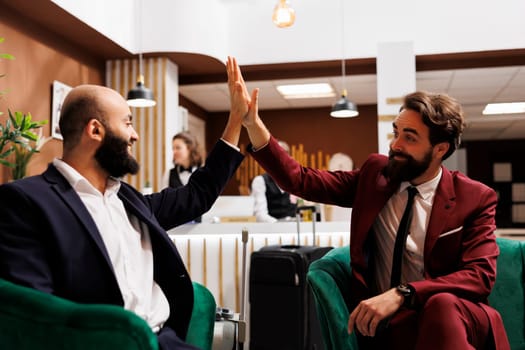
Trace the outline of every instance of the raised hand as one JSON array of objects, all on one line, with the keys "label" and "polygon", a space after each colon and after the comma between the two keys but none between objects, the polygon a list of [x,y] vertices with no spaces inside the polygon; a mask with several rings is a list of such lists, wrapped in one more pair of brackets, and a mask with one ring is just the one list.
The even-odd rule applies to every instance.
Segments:
[{"label": "raised hand", "polygon": [[270,136],[269,132],[264,125],[258,115],[258,97],[259,89],[254,89],[250,95],[238,64],[235,58],[229,56],[227,62],[228,85],[230,94],[230,102],[231,106],[230,115],[230,122],[245,126],[253,146],[258,147],[264,145],[268,142]]},{"label": "raised hand", "polygon": [[237,146],[239,139],[242,126],[244,117],[248,114],[249,107],[251,101],[244,81],[238,65],[235,58],[229,56],[226,63],[228,79],[228,86],[230,94],[230,111],[228,120],[222,138],[226,141]]},{"label": "raised hand", "polygon": [[248,112],[251,100],[250,96],[243,78],[239,67],[235,58],[228,56],[227,64],[228,86],[230,94],[230,104],[231,108],[230,113],[236,118],[240,118],[239,122],[242,122],[242,118],[244,118]]}]

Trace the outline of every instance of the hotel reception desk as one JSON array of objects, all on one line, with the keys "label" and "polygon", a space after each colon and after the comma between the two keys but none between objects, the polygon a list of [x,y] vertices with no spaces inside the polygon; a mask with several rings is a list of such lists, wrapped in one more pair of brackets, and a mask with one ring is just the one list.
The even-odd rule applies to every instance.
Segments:
[{"label": "hotel reception desk", "polygon": [[[266,245],[279,244],[298,244],[297,222],[258,223],[252,222],[236,222],[234,223],[207,223],[182,225],[168,232],[183,258],[192,279],[206,286],[213,294],[218,306],[229,308],[236,312],[240,311],[242,283],[242,255],[243,251],[242,232],[244,228],[248,231],[248,241],[246,245],[246,288],[248,288],[248,277],[251,253]],[[349,231],[350,225],[349,221],[332,221],[330,222],[316,222],[316,236],[315,245],[322,246],[340,247],[349,244],[350,235]],[[312,245],[312,222],[300,222],[300,245]],[[525,239],[525,229],[501,229],[496,231],[497,236],[515,239]]]},{"label": "hotel reception desk", "polygon": [[[243,251],[242,232],[245,228],[248,232],[248,240],[246,246],[246,288],[248,288],[248,277],[250,261],[250,254],[264,246],[275,244],[298,244],[297,223],[293,222],[261,223],[249,222],[188,224],[180,226],[168,232],[179,251],[193,280],[206,286],[213,294],[218,306],[229,308],[237,312],[241,310],[242,273]],[[349,221],[339,222],[315,222],[316,234],[315,244],[319,246],[327,246],[338,247],[349,244]],[[312,222],[300,222],[300,245],[312,245]]]}]

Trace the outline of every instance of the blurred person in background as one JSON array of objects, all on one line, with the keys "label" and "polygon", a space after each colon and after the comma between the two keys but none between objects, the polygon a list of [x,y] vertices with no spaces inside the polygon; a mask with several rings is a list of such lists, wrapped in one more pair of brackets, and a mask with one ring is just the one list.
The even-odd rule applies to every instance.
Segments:
[{"label": "blurred person in background", "polygon": [[[295,218],[295,214],[297,206],[297,198],[282,190],[269,175],[266,173],[257,176],[252,180],[251,189],[251,194],[254,198],[254,213],[257,222],[263,222],[270,223]],[[279,145],[290,155],[290,149],[288,144],[283,141],[279,141]]]},{"label": "blurred person in background", "polygon": [[[187,184],[192,173],[203,165],[203,158],[199,149],[199,144],[195,136],[187,131],[182,131],[174,135],[172,139],[172,145],[173,161],[174,167],[167,171],[164,175],[161,184],[162,188],[168,188],[166,187],[177,188]],[[202,218],[199,216],[193,222],[201,222]]]},{"label": "blurred person in background", "polygon": [[173,161],[174,167],[165,173],[162,180],[162,188],[171,187],[176,188],[187,184],[190,176],[196,169],[202,166],[203,162],[203,158],[199,149],[199,144],[196,138],[190,132],[184,131],[174,135],[172,139],[172,145]]}]

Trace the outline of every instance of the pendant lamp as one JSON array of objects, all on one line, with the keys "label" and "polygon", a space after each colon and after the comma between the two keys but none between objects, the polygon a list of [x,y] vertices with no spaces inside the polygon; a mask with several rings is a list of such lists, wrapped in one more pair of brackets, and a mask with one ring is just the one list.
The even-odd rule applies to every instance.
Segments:
[{"label": "pendant lamp", "polygon": [[154,99],[152,91],[144,85],[144,76],[142,72],[142,52],[139,55],[139,74],[137,80],[137,85],[128,92],[127,97],[127,102],[129,106],[134,107],[151,107],[156,105],[156,101]]},{"label": "pendant lamp", "polygon": [[345,52],[344,48],[345,46],[345,41],[344,36],[345,32],[345,28],[344,24],[345,20],[344,4],[344,0],[341,0],[342,12],[341,10],[342,16],[342,64],[341,62],[342,70],[342,89],[341,98],[333,105],[332,110],[330,114],[332,117],[341,118],[355,117],[359,115],[359,113],[355,104],[347,98],[347,92],[345,84],[345,58],[344,60]]},{"label": "pendant lamp", "polygon": [[155,101],[153,96],[153,92],[144,85],[144,78],[143,69],[142,54],[141,49],[142,51],[142,25],[141,20],[142,6],[142,2],[139,0],[137,15],[137,19],[138,23],[137,27],[139,32],[137,36],[138,36],[139,40],[139,73],[137,79],[137,85],[128,92],[127,97],[127,102],[129,106],[134,107],[151,107],[156,105],[156,101]]},{"label": "pendant lamp", "polygon": [[330,114],[333,117],[340,118],[355,117],[359,115],[359,113],[355,104],[347,98],[347,90],[343,88],[341,98],[333,105],[332,110]]}]

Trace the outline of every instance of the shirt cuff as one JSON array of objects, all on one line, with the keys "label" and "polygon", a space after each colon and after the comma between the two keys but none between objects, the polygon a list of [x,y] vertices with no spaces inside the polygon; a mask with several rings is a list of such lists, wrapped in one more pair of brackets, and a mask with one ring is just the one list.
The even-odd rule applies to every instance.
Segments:
[{"label": "shirt cuff", "polygon": [[262,146],[256,149],[255,148],[254,146],[253,148],[253,144],[251,148],[253,152],[256,152],[264,148],[268,145],[270,141],[269,141]]},{"label": "shirt cuff", "polygon": [[231,143],[227,141],[222,138],[220,138],[221,140],[232,148],[238,151],[239,152],[240,152],[240,148]]}]

